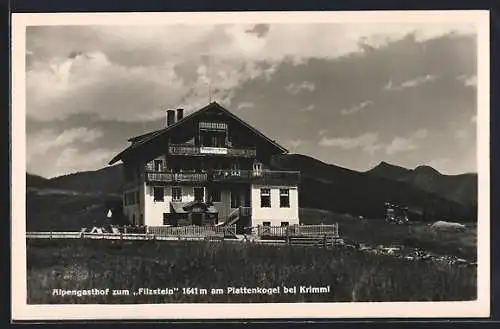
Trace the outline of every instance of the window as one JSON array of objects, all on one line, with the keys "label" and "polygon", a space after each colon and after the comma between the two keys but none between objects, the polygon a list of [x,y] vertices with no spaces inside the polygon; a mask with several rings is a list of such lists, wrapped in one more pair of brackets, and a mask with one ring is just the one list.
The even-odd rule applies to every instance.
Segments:
[{"label": "window", "polygon": [[289,226],[289,222],[281,222],[281,227],[285,227]]},{"label": "window", "polygon": [[271,223],[268,221],[264,221],[263,224],[263,226],[270,226]]},{"label": "window", "polygon": [[139,191],[136,191],[135,194],[135,204],[139,204],[140,202]]},{"label": "window", "polygon": [[154,160],[154,171],[160,172],[163,171],[163,161],[161,160]]},{"label": "window", "polygon": [[138,203],[138,202],[136,199],[136,193],[138,197],[138,191],[136,192],[126,192],[124,195],[124,204],[125,206],[132,205]]},{"label": "window", "polygon": [[164,188],[162,187],[155,187],[153,188],[154,196],[154,201],[164,201]]},{"label": "window", "polygon": [[236,162],[231,164],[231,175],[234,176],[239,176],[240,174],[240,168],[239,163]]},{"label": "window", "polygon": [[195,187],[194,190],[194,197],[195,201],[198,201],[203,202],[204,200],[204,188],[202,187]]},{"label": "window", "polygon": [[238,208],[240,205],[240,193],[239,195],[238,191],[231,191],[231,208]]},{"label": "window", "polygon": [[182,201],[182,188],[180,187],[172,187],[172,201]]},{"label": "window", "polygon": [[280,189],[280,207],[285,208],[286,208],[290,207],[289,190],[290,189]]},{"label": "window", "polygon": [[261,207],[264,208],[271,207],[271,196],[270,189],[268,188],[262,188],[261,191]]},{"label": "window", "polygon": [[210,201],[213,202],[220,202],[221,200],[221,193],[220,189],[216,187],[212,187],[210,190],[209,194],[210,196]]}]

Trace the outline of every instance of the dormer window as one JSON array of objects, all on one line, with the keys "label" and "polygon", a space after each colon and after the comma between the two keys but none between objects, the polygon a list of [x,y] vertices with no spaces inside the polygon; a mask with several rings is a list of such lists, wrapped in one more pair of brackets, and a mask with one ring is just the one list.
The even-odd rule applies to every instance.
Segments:
[{"label": "dormer window", "polygon": [[262,163],[258,162],[254,162],[253,167],[253,172],[254,176],[261,176],[262,174]]},{"label": "dormer window", "polygon": [[222,148],[226,147],[227,143],[227,123],[221,122],[211,122],[203,121],[199,123],[199,129],[200,145],[206,147],[215,147]]},{"label": "dormer window", "polygon": [[240,167],[238,162],[235,162],[231,164],[231,175],[234,176],[239,176],[241,172],[240,171]]}]

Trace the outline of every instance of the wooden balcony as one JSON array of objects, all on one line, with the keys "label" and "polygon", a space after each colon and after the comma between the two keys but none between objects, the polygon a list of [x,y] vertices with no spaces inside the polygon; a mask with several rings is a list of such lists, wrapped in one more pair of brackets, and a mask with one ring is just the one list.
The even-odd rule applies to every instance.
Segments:
[{"label": "wooden balcony", "polygon": [[178,182],[193,183],[216,182],[225,183],[243,183],[266,184],[300,184],[300,172],[296,171],[275,171],[265,170],[257,172],[250,170],[208,170],[207,172],[197,173],[179,173],[167,172],[145,171],[145,179],[146,183],[174,183]]},{"label": "wooden balcony", "polygon": [[204,156],[211,155],[218,156],[237,157],[241,157],[252,158],[256,156],[256,148],[221,147],[209,147],[190,145],[177,144],[173,144],[168,146],[168,150],[169,154],[173,155],[196,156]]}]

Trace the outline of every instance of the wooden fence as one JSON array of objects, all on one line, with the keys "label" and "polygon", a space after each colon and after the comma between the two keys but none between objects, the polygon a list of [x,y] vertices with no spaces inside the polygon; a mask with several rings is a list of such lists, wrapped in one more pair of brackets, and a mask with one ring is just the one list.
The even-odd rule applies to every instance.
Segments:
[{"label": "wooden fence", "polygon": [[[212,227],[198,226],[170,227],[157,226],[159,227],[148,227],[146,233],[132,233],[116,232],[112,233],[104,232],[26,232],[26,239],[80,239],[84,238],[91,239],[126,240],[175,240],[179,239],[194,240],[236,238],[236,225],[230,226]],[[282,227],[272,226],[258,226],[257,230],[259,238],[277,238],[286,243],[302,245],[332,245],[339,237],[337,224],[330,225],[311,225]]]},{"label": "wooden fence", "polygon": [[77,232],[26,232],[26,238],[31,239],[83,239],[81,238],[90,239],[95,239],[118,240],[153,240],[157,237],[151,234],[131,233],[99,233]]},{"label": "wooden fence", "polygon": [[338,224],[333,224],[329,225],[305,225],[279,226],[257,226],[258,236],[263,237],[320,237],[324,236],[338,238],[339,236],[338,228]]},{"label": "wooden fence", "polygon": [[236,234],[236,225],[232,225],[230,226],[224,226],[219,227],[211,226],[185,226],[173,227],[155,226],[156,227],[149,226],[147,232],[150,234],[152,234],[158,237],[180,237],[178,236],[187,237],[234,237]]}]

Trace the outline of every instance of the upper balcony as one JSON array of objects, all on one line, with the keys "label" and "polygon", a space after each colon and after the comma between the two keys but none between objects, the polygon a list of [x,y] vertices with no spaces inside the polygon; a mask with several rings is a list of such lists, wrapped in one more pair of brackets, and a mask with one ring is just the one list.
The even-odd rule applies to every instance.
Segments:
[{"label": "upper balcony", "polygon": [[256,149],[249,147],[211,147],[190,145],[180,144],[172,144],[167,148],[170,155],[198,156],[203,156],[212,155],[232,157],[239,157],[252,158],[256,157]]},{"label": "upper balcony", "polygon": [[168,172],[146,171],[145,174],[145,180],[147,184],[158,183],[207,183],[211,182],[226,183],[242,183],[265,184],[300,184],[300,172],[296,171],[281,171],[263,170],[259,171],[245,170],[238,170],[224,169],[222,170],[209,170],[201,173],[195,172],[184,172],[180,173]]}]

